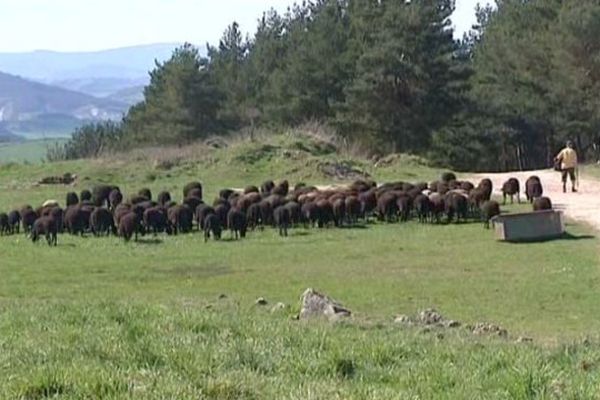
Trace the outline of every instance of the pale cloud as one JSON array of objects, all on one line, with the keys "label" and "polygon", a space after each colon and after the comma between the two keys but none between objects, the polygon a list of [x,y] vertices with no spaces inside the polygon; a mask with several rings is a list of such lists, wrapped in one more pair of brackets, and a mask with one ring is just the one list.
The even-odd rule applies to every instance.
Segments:
[{"label": "pale cloud", "polygon": [[[38,49],[47,49],[65,51],[97,50],[138,44],[186,41],[202,45],[207,42],[215,43],[229,24],[235,20],[240,24],[243,31],[253,33],[261,13],[272,7],[283,13],[295,1],[291,0],[0,0],[0,51],[28,51]],[[457,0],[457,14],[453,19],[458,30],[463,31],[473,23],[473,11],[477,0]]]}]

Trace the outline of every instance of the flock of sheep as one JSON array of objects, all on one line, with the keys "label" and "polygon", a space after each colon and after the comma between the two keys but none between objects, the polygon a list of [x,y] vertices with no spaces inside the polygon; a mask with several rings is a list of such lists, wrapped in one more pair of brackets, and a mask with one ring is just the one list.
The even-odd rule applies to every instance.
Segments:
[{"label": "flock of sheep", "polygon": [[[281,236],[287,236],[289,228],[301,225],[308,227],[350,226],[374,217],[381,221],[404,222],[416,217],[420,223],[460,222],[472,218],[480,219],[488,229],[492,218],[500,213],[500,204],[492,199],[492,181],[484,178],[477,186],[470,182],[457,180],[453,173],[444,173],[439,181],[424,183],[395,182],[378,185],[372,181],[359,180],[344,188],[324,189],[298,184],[292,189],[285,180],[277,184],[268,180],[259,187],[251,185],[242,190],[223,189],[211,205],[203,202],[203,188],[201,182],[191,182],[184,187],[182,203],[175,202],[169,192],[161,192],[154,199],[150,189],[143,189],[126,200],[118,187],[111,185],[100,185],[80,193],[69,192],[66,196],[66,207],[62,209],[57,201],[49,200],[36,209],[28,205],[8,213],[0,213],[0,235],[18,234],[21,228],[35,242],[44,236],[49,245],[57,245],[57,235],[64,232],[74,235],[117,235],[127,241],[140,235],[165,233],[171,235],[191,232],[195,229],[203,232],[205,242],[211,237],[220,240],[223,229],[230,229],[232,238],[244,238],[249,230],[271,226],[276,228]],[[525,193],[535,210],[552,209],[550,199],[542,197],[543,189],[538,177],[530,177],[525,184]],[[502,187],[505,202],[516,195],[519,202],[520,185],[517,179],[511,178]]]}]

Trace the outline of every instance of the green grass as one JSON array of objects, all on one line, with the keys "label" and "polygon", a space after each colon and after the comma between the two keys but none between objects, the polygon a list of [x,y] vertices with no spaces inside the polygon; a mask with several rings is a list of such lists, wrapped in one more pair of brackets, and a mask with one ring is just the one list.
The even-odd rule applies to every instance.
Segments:
[{"label": "green grass", "polygon": [[[251,233],[246,240],[203,243],[200,235],[146,237],[138,243],[126,244],[115,238],[78,238],[61,235],[57,249],[33,244],[23,236],[0,237],[0,377],[0,398],[119,399],[123,398],[248,399],[376,399],[433,398],[462,399],[593,398],[597,395],[600,321],[598,242],[584,226],[567,226],[576,239],[517,245],[497,242],[480,224],[429,226],[412,222],[405,224],[372,224],[356,229],[295,230],[284,240],[271,230]],[[146,185],[155,190],[166,188],[179,195],[183,183],[193,178],[204,181],[209,198],[220,188],[287,176],[310,183],[328,183],[313,164],[336,156],[302,151],[293,161],[277,150],[253,146],[243,149],[215,150],[165,171],[154,169],[150,161],[84,161],[36,166],[11,165],[0,168],[0,210],[27,202],[34,204],[48,197],[62,198],[67,188],[30,185],[43,175],[71,172],[81,176],[75,191],[99,181],[113,181],[129,192]],[[509,330],[510,339],[473,337],[465,328],[426,331],[398,326],[392,322],[396,314],[411,314],[433,306],[447,317],[467,324],[483,321],[496,323]],[[297,322],[291,318],[299,309],[299,296],[308,286],[323,290],[354,312],[352,320],[338,324]],[[440,171],[403,159],[383,169],[374,169],[365,161],[354,161],[371,170],[375,179],[434,179]],[[288,303],[290,309],[271,314],[271,304]],[[517,336],[533,336],[534,344],[515,344]],[[270,304],[263,308],[253,305],[257,297],[265,297]],[[528,208],[524,205],[506,208],[513,211]]]},{"label": "green grass", "polygon": [[0,144],[0,164],[11,163],[21,163],[25,162],[30,163],[42,163],[46,158],[47,147],[55,145],[53,144],[63,142],[67,139],[42,139],[38,140],[30,140],[19,143]]}]

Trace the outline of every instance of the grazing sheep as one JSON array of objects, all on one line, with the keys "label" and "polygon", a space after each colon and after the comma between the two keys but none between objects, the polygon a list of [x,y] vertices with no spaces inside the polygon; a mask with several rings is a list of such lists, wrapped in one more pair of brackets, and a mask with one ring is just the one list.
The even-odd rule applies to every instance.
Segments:
[{"label": "grazing sheep", "polygon": [[361,217],[368,222],[371,215],[376,211],[377,205],[377,200],[376,193],[375,189],[371,189],[367,191],[359,193],[358,198],[361,204]]},{"label": "grazing sheep", "polygon": [[169,192],[167,191],[163,191],[158,194],[157,199],[158,204],[164,206],[171,201],[171,196]]},{"label": "grazing sheep", "polygon": [[358,196],[352,195],[345,198],[345,208],[347,221],[351,224],[356,224],[361,214],[361,203],[359,200]]},{"label": "grazing sheep", "polygon": [[117,233],[114,223],[113,215],[111,213],[108,209],[102,207],[98,207],[91,212],[89,224],[91,231],[94,236],[99,236],[104,235],[108,236],[112,233],[113,235]]},{"label": "grazing sheep", "polygon": [[420,194],[415,197],[414,202],[414,207],[418,217],[420,223],[424,223],[428,220],[431,210],[432,206],[430,201],[428,197],[424,194]]},{"label": "grazing sheep", "polygon": [[490,200],[483,203],[481,207],[481,219],[483,222],[485,230],[490,228],[490,222],[492,218],[500,214],[500,206],[498,202]]},{"label": "grazing sheep", "polygon": [[117,227],[119,226],[120,221],[121,217],[128,213],[132,211],[132,209],[131,205],[127,204],[119,204],[115,209],[113,212],[114,222]]},{"label": "grazing sheep", "polygon": [[119,191],[119,188],[117,186],[107,185],[99,185],[92,188],[92,197],[94,205],[98,207],[101,207],[105,205],[109,205],[109,197],[111,192],[115,190]]},{"label": "grazing sheep", "polygon": [[219,198],[224,200],[228,201],[233,194],[235,194],[235,191],[232,189],[225,188],[227,189],[221,189],[219,192]]},{"label": "grazing sheep", "polygon": [[330,223],[334,221],[333,210],[332,204],[330,203],[328,199],[321,199],[316,201],[316,204],[319,210],[318,216],[319,214],[318,227],[321,228],[328,227]]},{"label": "grazing sheep", "polygon": [[184,233],[188,233],[192,230],[193,222],[193,213],[191,208],[185,204],[177,205],[173,207],[168,209],[167,214],[171,229],[174,235],[178,235],[178,232]]},{"label": "grazing sheep", "polygon": [[20,212],[22,226],[25,233],[29,233],[31,230],[35,222],[39,216],[37,212],[33,210],[30,206],[25,206]]},{"label": "grazing sheep", "polygon": [[202,190],[201,190],[197,188],[194,188],[188,192],[188,194],[186,198],[193,197],[200,198],[198,199],[202,200],[202,196],[203,194]]},{"label": "grazing sheep", "polygon": [[468,192],[471,192],[475,187],[472,182],[467,181],[463,181],[460,185],[460,189],[464,190]]},{"label": "grazing sheep", "polygon": [[213,213],[214,214],[208,214],[205,219],[203,223],[204,231],[204,241],[207,242],[212,233],[214,240],[221,240],[222,226],[221,221],[217,215]]},{"label": "grazing sheep", "polygon": [[124,238],[125,242],[129,242],[133,236],[135,241],[139,240],[138,239],[138,234],[140,230],[140,218],[137,212],[130,211],[121,217],[119,222],[118,229],[118,235],[123,238]]},{"label": "grazing sheep", "polygon": [[345,198],[341,197],[332,200],[332,211],[334,224],[337,228],[343,225],[346,218],[346,213]]},{"label": "grazing sheep", "polygon": [[128,202],[129,204],[134,205],[146,202],[150,200],[147,197],[139,195],[133,195],[129,197]]},{"label": "grazing sheep", "polygon": [[412,208],[412,204],[411,199],[408,195],[403,194],[396,197],[396,205],[401,222],[405,222],[409,219]]},{"label": "grazing sheep", "polygon": [[215,207],[214,206],[215,214],[219,219],[220,222],[222,227],[228,226],[227,225],[227,215],[231,207],[228,203],[226,204],[221,204]]},{"label": "grazing sheep", "polygon": [[431,206],[431,214],[432,222],[441,223],[441,216],[446,210],[445,200],[444,196],[438,193],[432,193],[429,197],[430,202]]},{"label": "grazing sheep", "polygon": [[[194,181],[196,182],[191,182],[185,185],[183,191],[183,198],[187,198],[191,190],[196,189],[200,190],[201,194],[202,194],[202,184],[200,182]],[[202,198],[202,195],[199,197]]]},{"label": "grazing sheep", "polygon": [[203,224],[206,218],[209,214],[214,214],[216,210],[212,207],[206,204],[203,203],[198,205],[195,211],[196,219],[198,227],[198,230],[203,230],[204,228]]},{"label": "grazing sheep", "polygon": [[267,180],[269,181],[265,181],[261,186],[260,191],[263,195],[270,195],[275,186],[274,182],[271,180]]},{"label": "grazing sheep", "polygon": [[459,223],[462,219],[463,221],[467,218],[468,210],[468,202],[467,197],[461,194],[453,192],[451,192],[446,195],[445,202],[445,207],[447,218],[450,223],[456,216],[456,223]]},{"label": "grazing sheep", "polygon": [[543,194],[543,188],[539,177],[535,176],[531,176],[531,177],[527,179],[525,188],[526,196],[527,200],[531,203],[533,203],[535,199],[541,197]]},{"label": "grazing sheep", "polygon": [[139,190],[137,194],[140,196],[147,198],[148,200],[152,200],[152,193],[150,189],[148,188],[143,188]]},{"label": "grazing sheep", "polygon": [[289,183],[286,179],[280,183],[274,188],[272,189],[271,194],[275,194],[283,197],[287,196],[287,195],[289,191]]},{"label": "grazing sheep", "polygon": [[123,201],[123,196],[119,189],[113,189],[109,194],[108,201],[110,209],[110,210],[114,211],[118,205],[120,205]]},{"label": "grazing sheep", "polygon": [[398,210],[396,203],[396,195],[392,192],[385,192],[378,198],[377,203],[377,208],[378,220],[383,221],[392,222],[397,214]]},{"label": "grazing sheep", "polygon": [[305,226],[305,228],[309,226],[314,227],[319,223],[320,218],[319,213],[320,215],[320,210],[315,201],[310,201],[302,204],[301,211],[302,215]]},{"label": "grazing sheep", "polygon": [[274,211],[274,218],[276,227],[278,228],[279,234],[281,236],[288,237],[288,229],[290,225],[290,213],[288,209],[284,206],[278,206]]},{"label": "grazing sheep", "polygon": [[507,195],[509,197],[512,205],[514,202],[514,196],[517,196],[518,203],[520,203],[520,186],[519,181],[515,178],[510,178],[502,185],[503,200],[503,204],[506,204]]},{"label": "grazing sheep", "polygon": [[478,187],[470,192],[468,197],[469,207],[472,214],[474,214],[480,210],[481,206],[486,200],[487,193],[485,189]]},{"label": "grazing sheep", "polygon": [[252,203],[248,208],[246,213],[247,217],[247,224],[249,229],[252,230],[256,229],[257,227],[261,225],[261,218],[260,207],[258,203]]},{"label": "grazing sheep", "polygon": [[169,224],[167,216],[167,211],[161,206],[154,206],[156,207],[149,208],[144,211],[143,217],[144,229],[148,232],[152,232],[154,236],[161,232],[165,232],[168,234],[172,234]]},{"label": "grazing sheep", "polygon": [[294,201],[289,201],[282,207],[284,207],[289,211],[290,217],[290,225],[297,225],[301,223],[302,219],[301,206],[298,202]]},{"label": "grazing sheep", "polygon": [[247,222],[245,213],[239,210],[233,208],[228,211],[227,217],[227,226],[231,233],[231,237],[236,240],[240,238],[245,238],[246,234],[247,226]]},{"label": "grazing sheep", "polygon": [[80,198],[80,202],[87,201],[92,201],[92,194],[89,190],[85,189],[87,190],[82,190],[79,197]]},{"label": "grazing sheep", "polygon": [[81,206],[77,205],[67,207],[64,214],[64,226],[67,232],[72,235],[76,235],[78,234],[83,235],[85,231],[85,216],[83,212],[81,212]]},{"label": "grazing sheep", "polygon": [[10,233],[10,229],[8,215],[5,213],[0,213],[0,236],[2,236],[6,235]]},{"label": "grazing sheep", "polygon": [[54,207],[49,210],[47,217],[48,215],[54,219],[57,226],[57,232],[59,233],[63,233],[64,229],[64,225],[63,221],[64,215],[64,211],[62,208],[58,207]]},{"label": "grazing sheep", "polygon": [[15,233],[19,234],[20,233],[20,229],[21,217],[19,211],[15,210],[12,211],[8,213],[8,222],[11,235]]},{"label": "grazing sheep", "polygon": [[534,199],[533,204],[533,211],[537,211],[550,210],[553,208],[551,200],[547,197],[538,197]]},{"label": "grazing sheep", "polygon": [[189,195],[183,202],[183,204],[187,205],[192,210],[196,210],[199,205],[203,203],[202,199],[198,197]]},{"label": "grazing sheep", "polygon": [[485,178],[483,179],[482,179],[478,186],[478,187],[482,192],[484,201],[487,201],[491,199],[491,197],[493,190],[493,186],[492,182],[489,178]]},{"label": "grazing sheep", "polygon": [[31,229],[31,233],[30,233],[32,242],[37,242],[42,235],[45,237],[47,242],[49,246],[57,246],[57,226],[56,222],[53,217],[50,216],[41,217],[36,219]]},{"label": "grazing sheep", "polygon": [[66,203],[65,201],[66,207],[67,207],[78,204],[79,203],[79,199],[78,195],[74,192],[68,192],[66,195]]}]

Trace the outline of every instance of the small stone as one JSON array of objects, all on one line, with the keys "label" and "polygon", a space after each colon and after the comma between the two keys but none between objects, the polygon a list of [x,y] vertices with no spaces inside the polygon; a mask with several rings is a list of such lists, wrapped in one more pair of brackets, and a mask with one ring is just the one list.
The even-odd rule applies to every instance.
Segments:
[{"label": "small stone", "polygon": [[255,304],[260,306],[264,306],[268,304],[268,302],[265,298],[261,297],[259,297],[255,302]]},{"label": "small stone", "polygon": [[458,321],[454,320],[444,321],[444,326],[448,328],[456,328],[461,326],[461,323]]},{"label": "small stone", "polygon": [[284,303],[280,302],[278,303],[272,307],[271,312],[273,313],[281,311],[287,309],[287,305]]},{"label": "small stone", "polygon": [[335,322],[341,317],[348,317],[351,315],[351,311],[347,309],[337,302],[327,296],[309,288],[302,294],[301,301],[302,304],[300,314],[300,319],[308,319],[316,317],[324,317]]},{"label": "small stone", "polygon": [[434,309],[428,309],[421,311],[418,316],[418,318],[419,322],[425,325],[434,325],[439,323],[443,321],[444,320],[443,316]]},{"label": "small stone", "polygon": [[401,324],[411,325],[412,323],[412,322],[411,318],[405,315],[399,315],[394,319],[394,323]]}]

